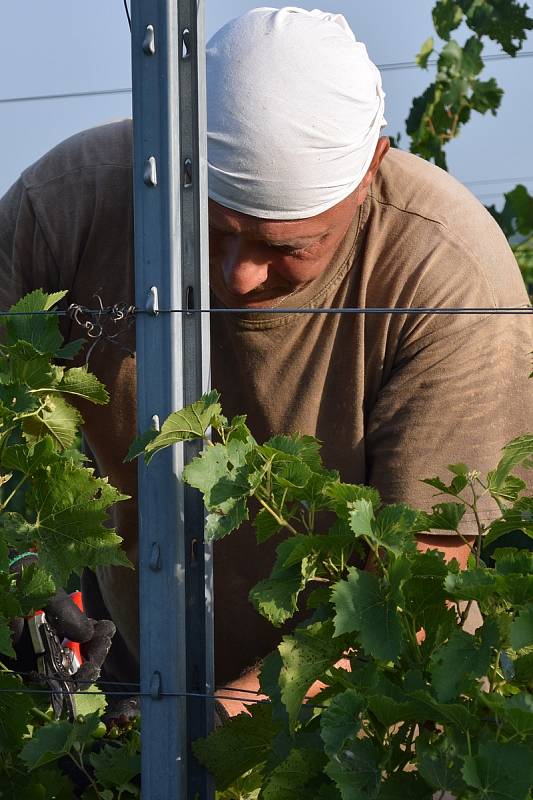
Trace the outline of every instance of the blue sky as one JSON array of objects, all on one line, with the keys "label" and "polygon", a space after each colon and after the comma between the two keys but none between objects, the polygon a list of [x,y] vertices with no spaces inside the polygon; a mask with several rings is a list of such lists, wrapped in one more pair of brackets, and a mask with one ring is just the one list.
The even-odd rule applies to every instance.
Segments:
[{"label": "blue sky", "polygon": [[[19,0],[2,6],[2,54],[0,58],[0,99],[35,95],[122,88],[131,86],[129,32],[121,0],[93,0],[89,3],[76,0]],[[531,131],[533,127],[532,58],[489,63],[482,74],[483,78],[494,76],[506,92],[497,117],[477,115],[448,150],[450,171],[464,182],[509,178],[507,183],[476,184],[471,189],[486,202],[501,202],[501,193],[515,184],[514,178],[527,175],[532,179],[525,183],[533,193],[533,158],[531,154]],[[128,94],[113,95],[37,102],[0,103],[0,193],[6,190],[23,168],[55,144],[75,132],[109,120],[130,116],[131,100]],[[430,0],[412,0],[408,3],[391,0],[321,2],[321,9],[345,14],[358,39],[366,43],[371,58],[379,64],[412,60],[424,40],[432,33]],[[431,76],[418,69],[383,72],[389,133],[402,132],[412,96],[423,91]],[[206,28],[208,37],[228,20],[259,4],[245,0],[206,0]],[[533,50],[532,35],[523,49]],[[302,7],[313,9],[316,3],[299,3]],[[486,52],[499,52],[492,44]]]}]

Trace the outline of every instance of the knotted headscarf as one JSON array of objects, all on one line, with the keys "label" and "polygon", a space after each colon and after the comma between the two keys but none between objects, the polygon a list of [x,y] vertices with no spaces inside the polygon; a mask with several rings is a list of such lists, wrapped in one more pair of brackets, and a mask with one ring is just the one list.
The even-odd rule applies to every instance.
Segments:
[{"label": "knotted headscarf", "polygon": [[343,15],[287,7],[282,9],[257,8],[228,23],[215,34],[207,45],[207,83],[209,196],[224,206],[257,217],[273,219],[303,219],[319,214],[346,198],[359,184],[370,165],[384,120],[384,94],[379,71],[369,58],[364,44],[358,42]]}]

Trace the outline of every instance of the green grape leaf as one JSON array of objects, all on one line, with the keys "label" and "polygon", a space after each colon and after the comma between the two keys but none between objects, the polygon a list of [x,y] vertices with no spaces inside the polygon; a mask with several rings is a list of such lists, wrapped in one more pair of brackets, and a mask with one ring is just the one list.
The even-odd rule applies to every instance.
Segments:
[{"label": "green grape leaf", "polygon": [[126,556],[119,548],[121,538],[111,529],[106,526],[109,508],[115,503],[128,498],[109,485],[107,479],[95,478],[92,470],[70,463],[57,462],[47,469],[45,476],[46,480],[36,481],[27,494],[28,506],[36,516],[32,523],[15,512],[4,515],[1,520],[7,538],[18,550],[27,549],[37,541],[39,546],[40,565],[49,572],[57,585],[64,586],[72,572],[80,572],[83,567],[93,568],[103,565],[131,566]]},{"label": "green grape leaf", "polygon": [[486,36],[500,44],[503,50],[513,56],[520,50],[527,37],[527,31],[533,29],[533,21],[527,14],[529,9],[527,4],[521,4],[515,0],[461,0],[461,5],[465,11],[467,24],[474,31],[478,37]]},{"label": "green grape leaf", "polygon": [[462,772],[464,780],[470,787],[479,790],[479,796],[486,800],[526,800],[533,781],[533,762],[529,748],[514,743],[498,742],[488,740],[480,743],[478,756],[465,756]]},{"label": "green grape leaf", "polygon": [[527,576],[533,574],[533,553],[529,550],[507,547],[503,548],[498,548],[493,552],[492,557],[495,563],[496,572],[501,575],[517,574]]},{"label": "green grape leaf", "polygon": [[348,689],[334,697],[329,705],[320,716],[320,733],[326,754],[331,758],[343,749],[347,739],[355,737],[361,728],[360,716],[366,705],[365,701],[355,689]]},{"label": "green grape leaf", "polygon": [[281,699],[288,713],[290,728],[294,726],[307,691],[314,682],[323,676],[326,670],[334,665],[338,659],[342,656],[343,646],[342,640],[333,638],[333,627],[329,619],[326,623],[318,622],[304,628],[298,628],[292,636],[285,636],[278,648],[283,664],[279,678],[279,684],[281,688]]},{"label": "green grape leaf", "polygon": [[145,445],[145,459],[147,464],[156,452],[179,442],[194,439],[201,439],[205,438],[208,430],[215,418],[219,418],[221,414],[221,409],[219,401],[219,395],[216,390],[204,395],[197,401],[179,411],[171,413],[163,424],[157,436]]},{"label": "green grape leaf", "polygon": [[432,514],[418,513],[418,530],[436,530],[457,531],[460,523],[465,513],[466,508],[463,504],[455,503],[441,503],[432,507]]},{"label": "green grape leaf", "polygon": [[78,411],[61,397],[48,395],[43,409],[39,414],[25,418],[23,422],[23,429],[26,440],[31,443],[46,436],[50,436],[57,449],[63,450],[72,447],[76,439],[79,427],[83,421]]},{"label": "green grape leaf", "polygon": [[348,579],[337,582],[332,588],[332,600],[335,610],[335,636],[356,631],[359,633],[361,642],[366,652],[378,659],[386,661],[394,661],[399,656],[402,646],[402,633],[396,609],[397,603],[380,583],[377,577],[370,573],[351,568],[348,573]]},{"label": "green grape leaf", "polygon": [[67,721],[53,721],[34,730],[32,738],[28,739],[22,748],[19,756],[28,769],[34,769],[42,765],[55,761],[68,753],[71,749],[73,728],[72,724]]},{"label": "green grape leaf", "polygon": [[507,510],[497,519],[489,525],[487,532],[484,538],[484,546],[486,547],[496,541],[502,536],[507,533],[518,530],[522,531],[531,538],[533,538],[533,498],[529,497],[521,497],[511,508]]},{"label": "green grape leaf", "polygon": [[243,522],[249,518],[248,508],[245,499],[237,499],[231,506],[227,512],[214,512],[207,515],[205,525],[205,535],[206,541],[214,541],[222,538],[237,529]]},{"label": "green grape leaf", "polygon": [[416,542],[413,532],[420,514],[407,506],[400,504],[383,506],[376,518],[371,524],[372,531],[368,538],[380,548],[384,548],[398,556],[408,551],[412,552],[416,551]]},{"label": "green grape leaf", "polygon": [[488,487],[491,492],[502,488],[507,477],[515,466],[521,465],[526,468],[533,468],[533,434],[527,434],[516,438],[511,441],[502,449],[503,455],[498,464],[495,470],[489,473],[489,480]]},{"label": "green grape leaf", "polygon": [[279,732],[281,727],[280,723],[272,718],[272,708],[267,704],[257,704],[249,708],[250,716],[242,714],[232,718],[205,738],[196,740],[192,745],[195,756],[213,774],[218,790],[225,790],[239,777],[251,769],[264,763],[268,757],[272,741]]},{"label": "green grape leaf", "polygon": [[140,753],[132,751],[131,747],[123,746],[114,746],[106,745],[99,752],[90,754],[89,759],[94,771],[95,778],[101,785],[119,792],[124,791],[131,780],[140,774],[141,768],[141,762]]},{"label": "green grape leaf", "polygon": [[86,339],[77,339],[62,345],[62,346],[55,354],[58,359],[65,360],[71,360],[81,352],[86,343]]},{"label": "green grape leaf", "polygon": [[285,454],[286,455],[296,457],[314,472],[320,472],[322,469],[322,463],[320,453],[320,448],[321,444],[316,438],[306,435],[292,434],[294,435],[278,435],[271,438],[258,449],[268,458]]},{"label": "green grape leaf", "polygon": [[50,575],[38,563],[33,563],[23,568],[18,584],[21,605],[23,613],[27,616],[42,608],[47,602],[56,593],[56,586]]},{"label": "green grape leaf", "polygon": [[261,509],[255,517],[253,523],[256,533],[257,542],[262,543],[266,541],[283,529],[283,527],[279,523],[267,509]]},{"label": "green grape leaf", "polygon": [[296,544],[293,537],[280,543],[276,549],[277,556],[270,577],[259,582],[250,591],[249,598],[257,611],[274,625],[279,626],[292,617],[298,608],[297,603],[300,592],[305,588],[306,584],[314,575],[314,571],[309,565],[309,559],[305,557],[286,567],[286,561],[290,558]]},{"label": "green grape leaf", "polygon": [[452,30],[455,30],[459,25],[463,17],[463,12],[459,4],[453,0],[438,0],[434,6],[432,12],[433,21],[436,31],[440,38],[447,40]]},{"label": "green grape leaf", "polygon": [[340,792],[342,800],[376,800],[379,794],[381,779],[381,770],[379,762],[379,752],[373,742],[368,739],[359,739],[353,738],[345,743],[344,751],[330,759],[324,771],[334,781]]},{"label": "green grape leaf", "polygon": [[503,91],[498,85],[494,77],[484,81],[477,80],[472,83],[472,90],[470,98],[470,102],[473,109],[479,113],[483,114],[489,111],[496,116],[496,110],[500,107],[503,96]]},{"label": "green grape leaf", "polygon": [[137,436],[129,447],[126,457],[124,458],[124,462],[127,463],[133,461],[145,452],[146,446],[156,438],[160,433],[154,429],[150,429]]},{"label": "green grape leaf", "polygon": [[34,703],[30,694],[16,693],[25,687],[21,678],[2,670],[0,674],[0,713],[0,753],[4,754],[10,751],[18,751],[23,737],[27,734],[27,727],[31,720],[30,711]]},{"label": "green grape leaf", "polygon": [[423,737],[418,737],[415,743],[416,747],[416,766],[420,774],[433,790],[443,792],[449,792],[454,795],[459,795],[466,788],[461,772],[462,764],[454,751],[452,743],[447,741],[429,744]]},{"label": "green grape leaf", "polygon": [[497,647],[499,642],[499,636],[497,626],[493,620],[488,619],[483,626],[476,631],[475,635],[471,635],[460,629],[454,630],[447,642],[434,651],[431,670],[433,683],[438,699],[443,703],[455,698],[460,694],[470,677],[481,678],[486,672],[491,662],[493,649]]},{"label": "green grape leaf", "polygon": [[348,519],[351,512],[352,505],[359,501],[368,501],[372,506],[374,510],[377,510],[380,504],[380,497],[378,492],[373,488],[360,485],[343,483],[339,481],[333,481],[326,484],[323,489],[323,494],[327,499],[327,505],[339,515],[342,519]]},{"label": "green grape leaf", "polygon": [[477,731],[479,727],[479,721],[477,717],[468,710],[466,706],[458,702],[454,703],[439,702],[425,690],[414,690],[407,694],[408,699],[418,708],[417,717],[420,720],[429,720],[444,725],[450,725],[464,732],[469,731],[473,733]]},{"label": "green grape leaf", "polygon": [[515,681],[518,685],[530,686],[533,682],[533,652],[531,652],[519,657],[514,661]]},{"label": "green grape leaf", "polygon": [[510,633],[510,643],[514,650],[518,650],[533,645],[533,603],[526,608],[520,610],[511,624]]},{"label": "green grape leaf", "polygon": [[428,61],[430,57],[434,50],[434,41],[433,37],[429,37],[422,45],[420,50],[415,59],[417,64],[422,68],[425,69],[427,68]]},{"label": "green grape leaf", "polygon": [[364,499],[356,500],[352,505],[349,517],[350,521],[350,526],[353,532],[358,536],[373,537],[373,522],[375,518],[373,505],[370,500]]},{"label": "green grape leaf", "polygon": [[89,372],[87,366],[76,367],[66,370],[61,381],[53,390],[56,391],[84,398],[96,404],[104,405],[109,402],[109,395],[104,385],[93,374]]},{"label": "green grape leaf", "polygon": [[486,600],[492,598],[497,588],[497,576],[491,571],[479,568],[453,574],[449,574],[445,580],[445,587],[447,591],[454,599],[467,600]]},{"label": "green grape leaf", "polygon": [[105,695],[96,685],[92,685],[83,691],[83,693],[76,694],[76,708],[77,714],[84,717],[90,715],[97,714],[101,715],[107,706]]},{"label": "green grape leaf", "polygon": [[4,467],[11,470],[20,472],[25,475],[29,475],[57,459],[53,441],[50,436],[46,436],[33,445],[24,444],[22,445],[15,445],[5,448],[1,456],[1,461]]},{"label": "green grape leaf", "polygon": [[321,773],[325,760],[324,756],[320,751],[295,748],[290,751],[289,755],[270,772],[262,789],[261,796],[263,800],[292,800],[296,797],[306,795],[306,788],[315,776]]},{"label": "green grape leaf", "polygon": [[417,720],[420,714],[420,710],[416,704],[407,700],[400,701],[386,695],[386,694],[368,695],[368,707],[380,722],[383,726],[389,727],[400,722],[407,722],[413,720]]},{"label": "green grape leaf", "polygon": [[42,312],[51,310],[53,306],[66,296],[67,292],[63,291],[50,294],[46,294],[40,289],[36,289],[19,300],[10,310],[21,315],[9,317],[6,321],[7,340],[8,344],[21,340],[29,343],[40,353],[52,355],[56,355],[63,344],[63,338],[59,330],[58,316],[44,314],[30,317],[31,312]]}]

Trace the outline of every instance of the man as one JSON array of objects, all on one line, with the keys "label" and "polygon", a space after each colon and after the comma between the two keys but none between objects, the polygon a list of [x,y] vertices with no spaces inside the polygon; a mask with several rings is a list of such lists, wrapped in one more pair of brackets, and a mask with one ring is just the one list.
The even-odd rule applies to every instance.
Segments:
[{"label": "man", "polygon": [[[348,481],[376,485],[385,502],[403,502],[429,508],[433,491],[419,480],[445,471],[446,464],[463,461],[483,471],[495,465],[504,442],[529,429],[532,407],[527,381],[533,336],[530,316],[403,314],[253,314],[256,307],[353,307],[386,308],[527,306],[528,300],[514,257],[496,223],[468,191],[442,171],[409,154],[389,150],[388,139],[382,137],[384,98],[379,73],[341,16],[300,10],[261,8],[230,22],[210,41],[207,51],[211,278],[214,306],[249,307],[242,315],[212,315],[212,385],[221,392],[225,414],[245,413],[258,440],[291,430],[316,435],[324,442],[324,460]],[[84,132],[60,145],[27,170],[0,203],[0,300],[3,308],[32,288],[70,289],[68,301],[93,307],[96,293],[105,306],[133,301],[131,159],[131,123],[123,122]],[[268,573],[278,541],[271,540],[258,550],[252,532],[247,529],[216,544],[215,552],[215,639],[217,684],[256,687],[257,661],[276,646],[281,634],[257,615],[247,600],[249,589]],[[125,349],[109,344],[95,348],[89,365],[111,390],[111,405],[104,409],[82,405],[87,440],[102,473],[119,489],[136,497],[136,466],[121,463],[135,433],[135,365]],[[125,570],[103,567],[96,577],[86,576],[84,590],[91,615],[105,617],[109,611],[121,635],[106,664],[109,679],[134,680],[137,673],[136,576]],[[135,499],[116,508],[115,520],[131,560],[137,556],[137,512]],[[420,537],[420,548],[438,547],[465,563],[469,548],[458,537],[437,533]],[[484,521],[496,513],[487,498],[478,511]],[[134,331],[128,330],[122,340],[126,348],[134,349]],[[463,535],[473,535],[475,522],[465,517]],[[80,336],[72,323],[65,334]]]}]

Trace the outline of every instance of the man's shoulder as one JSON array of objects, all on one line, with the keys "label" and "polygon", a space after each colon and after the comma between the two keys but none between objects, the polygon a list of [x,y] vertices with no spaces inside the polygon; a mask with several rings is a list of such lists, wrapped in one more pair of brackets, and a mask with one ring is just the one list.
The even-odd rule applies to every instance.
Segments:
[{"label": "man's shoulder", "polygon": [[490,217],[482,205],[468,189],[446,171],[413,154],[397,149],[391,149],[385,158],[372,186],[370,194],[375,201],[392,207],[406,214],[411,214],[453,229],[463,218],[465,208],[485,221],[490,221]]},{"label": "man's shoulder", "polygon": [[523,282],[513,254],[499,226],[479,200],[462,184],[443,170],[409,153],[395,149],[387,154],[369,192],[370,224],[373,233],[370,244],[375,251],[375,259],[383,263],[384,268],[389,268],[391,258],[404,275],[424,274],[423,284],[463,285],[484,284],[487,289],[487,299],[498,305],[510,305],[527,300]]},{"label": "man's shoulder", "polygon": [[33,190],[70,175],[98,169],[123,170],[131,171],[132,163],[132,126],[130,118],[120,121],[108,123],[79,132],[58,144],[22,173],[21,179],[26,189]]}]

